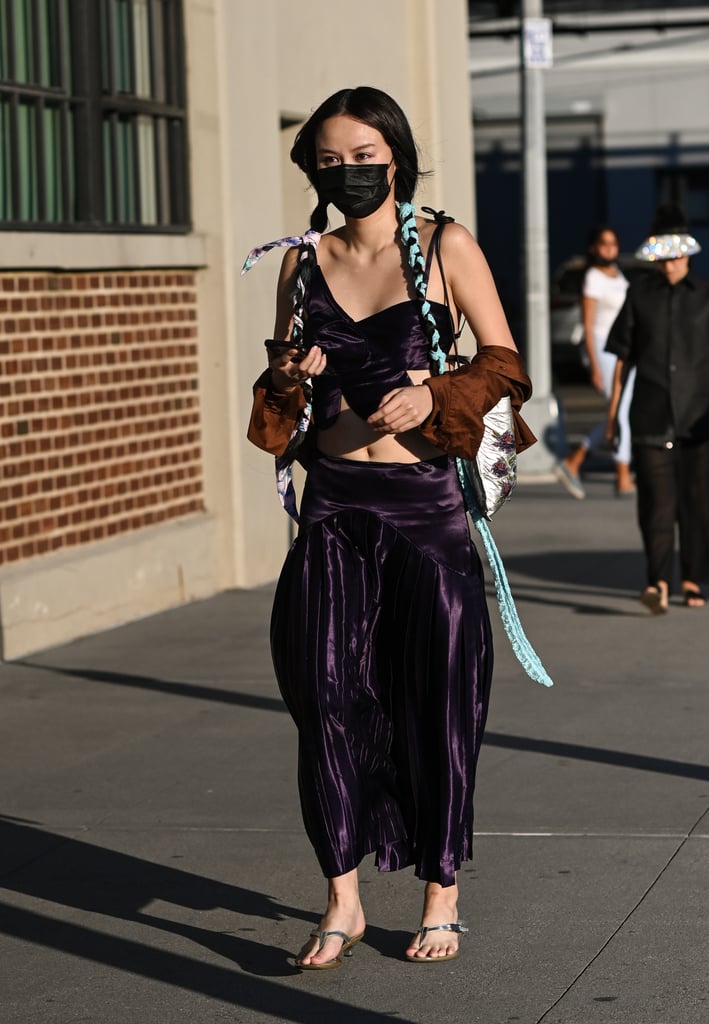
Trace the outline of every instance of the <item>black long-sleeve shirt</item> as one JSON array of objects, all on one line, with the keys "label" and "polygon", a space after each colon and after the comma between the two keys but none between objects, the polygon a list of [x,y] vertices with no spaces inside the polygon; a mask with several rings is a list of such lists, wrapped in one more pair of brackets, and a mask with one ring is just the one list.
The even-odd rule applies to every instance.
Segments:
[{"label": "black long-sleeve shirt", "polygon": [[699,441],[709,439],[709,283],[690,274],[671,286],[663,274],[645,274],[630,286],[624,304],[609,334],[606,350],[638,368],[630,414],[630,426],[634,443],[664,445],[678,439]]}]

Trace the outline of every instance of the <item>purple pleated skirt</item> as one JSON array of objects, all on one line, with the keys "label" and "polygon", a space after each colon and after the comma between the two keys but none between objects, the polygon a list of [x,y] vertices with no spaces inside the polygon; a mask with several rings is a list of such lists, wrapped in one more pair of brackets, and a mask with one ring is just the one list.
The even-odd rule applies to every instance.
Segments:
[{"label": "purple pleated skirt", "polygon": [[272,653],[280,689],[299,732],[299,789],[305,827],[326,878],[353,870],[367,854],[374,852],[379,870],[395,870],[412,864],[419,878],[450,886],[461,862],[472,857],[473,797],[476,763],[486,718],[493,662],[491,634],[480,562],[471,540],[454,463],[446,456],[413,464],[363,463],[316,454],[304,490],[299,533],[287,557],[277,586],[271,626]]}]

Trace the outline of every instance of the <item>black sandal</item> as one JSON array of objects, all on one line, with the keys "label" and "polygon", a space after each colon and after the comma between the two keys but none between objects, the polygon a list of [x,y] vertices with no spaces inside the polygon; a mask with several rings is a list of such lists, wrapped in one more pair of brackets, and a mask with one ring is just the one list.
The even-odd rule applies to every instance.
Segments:
[{"label": "black sandal", "polygon": [[[705,594],[700,587],[695,585],[693,588],[683,588],[683,603],[685,607],[692,608],[700,608],[705,606],[707,602],[707,599]],[[701,602],[699,603],[690,603],[694,601]]]},{"label": "black sandal", "polygon": [[658,585],[648,585],[640,596],[641,603],[654,615],[666,614],[668,610],[668,588]]}]

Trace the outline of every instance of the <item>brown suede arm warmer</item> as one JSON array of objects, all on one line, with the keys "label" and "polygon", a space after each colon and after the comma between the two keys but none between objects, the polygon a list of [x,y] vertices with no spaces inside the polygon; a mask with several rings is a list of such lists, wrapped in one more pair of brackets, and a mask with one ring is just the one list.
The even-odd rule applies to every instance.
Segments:
[{"label": "brown suede arm warmer", "polygon": [[[483,433],[482,417],[506,394],[511,398],[514,414],[518,453],[529,447],[537,440],[518,413],[522,405],[531,395],[532,387],[519,354],[503,346],[485,346],[469,364],[457,370],[426,379],[424,383],[432,391],[433,410],[419,428],[420,432],[437,447],[449,454],[470,459],[475,458]],[[300,412],[306,404],[302,389],[298,387],[287,393],[278,392],[273,388],[270,370],[265,370],[253,386],[254,399],[247,437],[257,447],[276,456],[284,453]]]},{"label": "brown suede arm warmer", "polygon": [[535,443],[536,439],[519,414],[522,403],[531,397],[532,386],[518,352],[502,346],[484,346],[469,364],[457,370],[426,379],[424,383],[432,392],[433,408],[431,413],[419,428],[422,435],[446,453],[466,459],[473,459],[477,453],[483,433],[482,417],[504,396],[509,396],[513,406],[518,453]]},{"label": "brown suede arm warmer", "polygon": [[305,408],[306,403],[302,388],[298,386],[287,392],[278,392],[273,387],[270,369],[266,369],[253,386],[254,400],[246,438],[257,447],[275,456],[282,455],[286,449],[300,411]]}]

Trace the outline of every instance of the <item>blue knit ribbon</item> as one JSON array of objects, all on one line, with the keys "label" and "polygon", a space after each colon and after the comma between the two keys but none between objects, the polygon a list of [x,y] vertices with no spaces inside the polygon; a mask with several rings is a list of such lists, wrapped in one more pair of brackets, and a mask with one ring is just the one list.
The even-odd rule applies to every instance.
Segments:
[{"label": "blue knit ribbon", "polygon": [[475,527],[482,539],[492,574],[502,623],[514,654],[528,676],[533,680],[550,688],[553,683],[535,650],[524,632],[510,587],[503,561],[491,532],[487,521],[478,508],[466,473],[460,459],[456,458],[456,464],[466,503]]},{"label": "blue knit ribbon", "polygon": [[[474,525],[482,540],[491,570],[502,623],[514,654],[528,676],[533,680],[547,687],[553,686],[553,682],[524,632],[516,607],[502,559],[488,525],[477,504],[461,459],[456,458],[456,467],[467,507]],[[426,286],[423,257],[419,245],[413,203],[401,204],[399,212],[402,228],[402,239],[406,245],[410,264],[414,272],[415,286],[421,302],[421,315],[429,324],[431,346],[429,354],[438,375],[447,372],[446,356],[439,344],[439,335],[436,323],[425,295]]]}]

